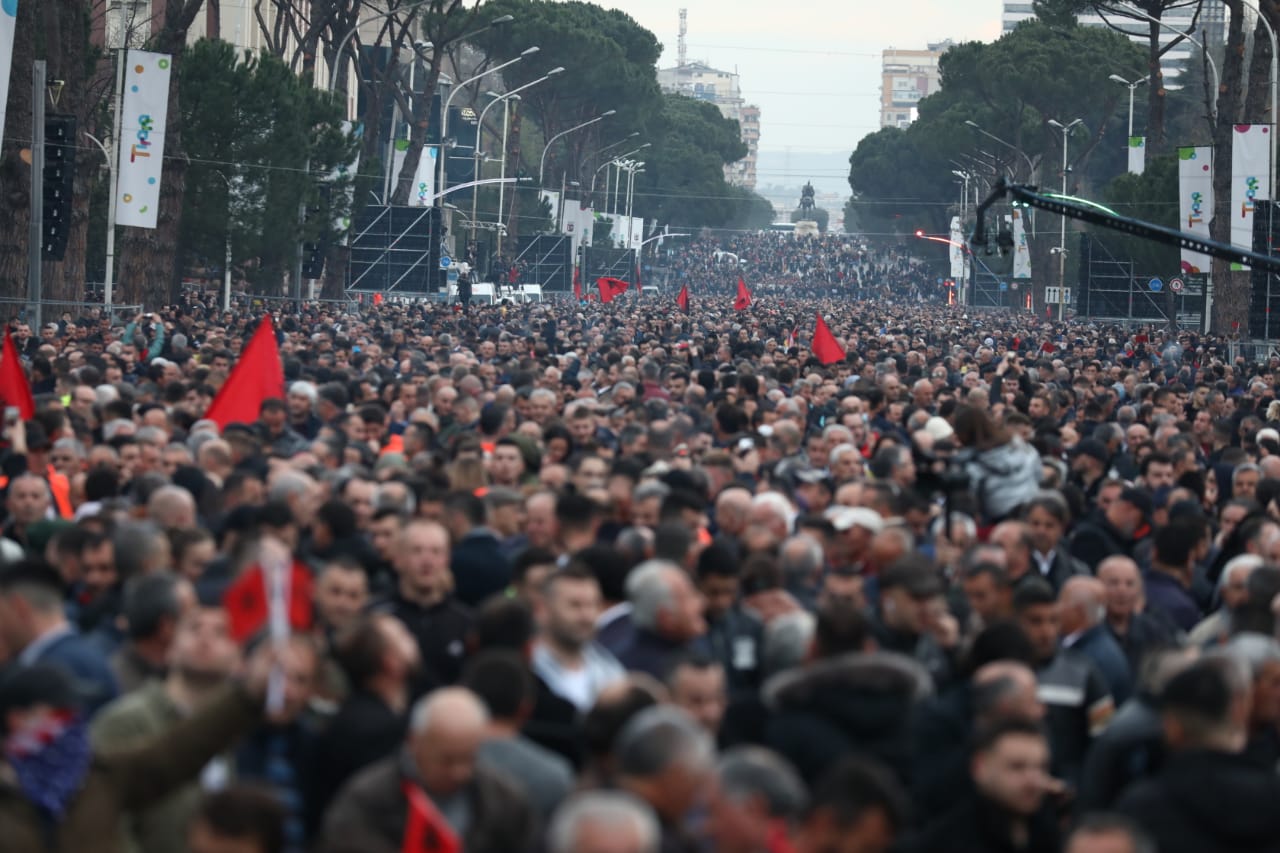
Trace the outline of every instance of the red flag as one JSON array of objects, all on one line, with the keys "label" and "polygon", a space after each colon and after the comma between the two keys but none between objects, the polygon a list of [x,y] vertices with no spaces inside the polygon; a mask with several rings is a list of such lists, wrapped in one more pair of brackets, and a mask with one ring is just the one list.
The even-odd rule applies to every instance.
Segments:
[{"label": "red flag", "polygon": [[6,406],[12,406],[17,408],[20,416],[24,421],[32,419],[36,411],[32,392],[15,346],[11,338],[9,331],[6,327],[3,345],[3,352],[0,358],[0,398]]},{"label": "red flag", "polygon": [[811,345],[811,349],[814,355],[824,366],[844,360],[846,355],[819,312],[817,316],[814,337]]},{"label": "red flag", "polygon": [[456,834],[422,789],[406,778],[402,783],[402,790],[408,806],[401,853],[461,853],[462,847]]},{"label": "red flag", "polygon": [[[223,605],[228,615],[230,632],[235,641],[242,643],[266,627],[270,618],[270,603],[265,574],[261,566],[256,564],[241,575],[224,593]],[[287,610],[290,626],[296,630],[306,631],[312,628],[312,575],[301,562],[293,561],[290,574]]]},{"label": "red flag", "polygon": [[677,297],[677,305],[681,311],[687,314],[689,313],[689,295],[687,285],[683,285]]},{"label": "red flag", "polygon": [[266,315],[245,348],[227,380],[212,402],[205,416],[223,428],[232,423],[252,424],[258,420],[262,402],[271,398],[284,398],[284,379],[281,360],[270,315]]},{"label": "red flag", "polygon": [[628,282],[612,277],[600,277],[596,283],[599,290],[602,303],[609,303],[615,298],[623,294],[631,286]]},{"label": "red flag", "polygon": [[384,293],[378,292],[373,294],[373,305],[381,305],[384,300]]},{"label": "red flag", "polygon": [[573,274],[573,293],[575,301],[582,301],[583,297],[579,267],[575,266]]},{"label": "red flag", "polygon": [[745,284],[743,279],[740,275],[737,290],[737,294],[734,303],[734,310],[744,310],[750,307],[751,303],[751,295]]}]

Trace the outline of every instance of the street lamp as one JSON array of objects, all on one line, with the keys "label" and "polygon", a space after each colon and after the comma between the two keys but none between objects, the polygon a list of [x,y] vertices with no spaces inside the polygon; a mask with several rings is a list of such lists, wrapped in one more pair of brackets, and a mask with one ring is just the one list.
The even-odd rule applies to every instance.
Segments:
[{"label": "street lamp", "polygon": [[[1059,323],[1064,319],[1065,299],[1065,269],[1066,249],[1065,244],[1066,216],[1061,216],[1061,222],[1060,243],[1058,248],[1059,262],[1058,313]],[[1068,161],[1068,146],[1069,136],[1076,126],[1083,123],[1082,119],[1078,118],[1065,125],[1054,119],[1048,121],[1049,125],[1058,129],[1062,132],[1062,147],[1063,151],[1062,170],[1062,193],[1065,197],[1067,191],[1067,180],[1069,168]]]},{"label": "street lamp", "polygon": [[[480,179],[480,162],[481,142],[485,117],[489,109],[500,102],[504,102],[504,127],[502,149],[502,169],[500,176],[505,177],[505,154],[506,143],[509,100],[521,100],[520,93],[565,71],[564,67],[557,67],[540,77],[501,95],[489,92],[496,97],[481,111],[477,124],[477,138],[474,155],[475,159],[474,176]],[[473,224],[472,231],[474,236],[477,205],[475,192],[473,193],[472,218]],[[499,220],[501,219],[502,191],[506,185],[500,185]]]},{"label": "street lamp", "polygon": [[987,131],[975,122],[971,120],[964,120],[966,125],[983,135],[1014,151],[1027,163],[1029,170],[1028,181],[1033,180],[1034,176],[1035,168],[1034,164],[1028,155],[1023,152],[1020,148]]},{"label": "street lamp", "polygon": [[611,149],[627,143],[640,135],[640,131],[635,131],[623,138],[600,148],[588,155],[584,160],[582,166],[579,171],[581,172],[587,163],[607,151]]},{"label": "street lamp", "polygon": [[[629,157],[647,148],[651,147],[652,143],[645,143],[640,146],[618,157],[603,163],[595,170],[592,181],[590,191],[593,196],[597,178],[600,171],[604,168],[614,166]],[[608,194],[608,179],[607,177],[606,190],[606,201]]]},{"label": "street lamp", "polygon": [[442,109],[440,141],[439,172],[437,185],[442,193],[447,187],[446,183],[447,175],[445,167],[449,111],[453,98],[470,84],[513,65],[525,58],[538,52],[540,48],[532,45],[516,57],[473,76],[463,81],[454,87],[446,99]]},{"label": "street lamp", "polygon": [[606,118],[616,114],[616,110],[610,109],[598,116],[559,133],[550,138],[544,147],[540,160],[539,179],[539,187],[543,182],[546,156],[552,144],[561,138],[569,134],[599,122]]},{"label": "street lamp", "polygon": [[1116,74],[1111,74],[1108,79],[1128,87],[1129,91],[1128,120],[1128,137],[1132,138],[1133,132],[1134,97],[1136,89],[1140,86],[1150,81],[1150,74],[1134,81],[1130,81]]}]

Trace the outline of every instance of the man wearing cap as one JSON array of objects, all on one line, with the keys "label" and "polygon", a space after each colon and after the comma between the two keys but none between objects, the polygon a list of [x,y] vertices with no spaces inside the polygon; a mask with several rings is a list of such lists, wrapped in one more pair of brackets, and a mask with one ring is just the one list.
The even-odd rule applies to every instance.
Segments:
[{"label": "man wearing cap", "polygon": [[837,545],[828,556],[834,570],[860,571],[865,560],[873,537],[884,529],[884,521],[878,513],[869,508],[837,506],[828,510],[825,516],[837,533]]},{"label": "man wearing cap", "polygon": [[1110,455],[1105,445],[1099,439],[1087,438],[1078,442],[1072,453],[1071,467],[1072,471],[1072,478],[1081,489],[1087,501],[1091,503],[1096,500],[1098,488],[1107,475],[1110,462]]},{"label": "man wearing cap", "polygon": [[1123,490],[1118,498],[1109,504],[1101,517],[1086,520],[1078,526],[1071,542],[1070,553],[1093,570],[1106,557],[1119,554],[1129,556],[1141,566],[1149,565],[1151,549],[1151,520],[1154,504],[1152,497],[1145,491],[1130,487]]}]

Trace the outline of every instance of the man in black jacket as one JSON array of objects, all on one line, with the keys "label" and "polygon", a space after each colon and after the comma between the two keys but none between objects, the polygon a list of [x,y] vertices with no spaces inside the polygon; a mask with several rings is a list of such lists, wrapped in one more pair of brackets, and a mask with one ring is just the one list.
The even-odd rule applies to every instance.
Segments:
[{"label": "man in black jacket", "polygon": [[483,499],[468,492],[454,492],[445,499],[445,520],[454,543],[450,558],[450,566],[455,585],[455,594],[459,601],[469,607],[476,608],[491,596],[503,592],[511,581],[511,567],[493,530],[486,526],[486,511]]},{"label": "man in black jacket", "polygon": [[1196,662],[1170,680],[1161,697],[1162,720],[1168,748],[1172,754],[1158,776],[1134,787],[1121,800],[1117,810],[1135,820],[1153,836],[1161,853],[1199,853],[1206,851],[1276,851],[1280,837],[1280,779],[1273,770],[1259,768],[1242,754],[1246,742],[1251,680],[1246,667],[1229,656],[1212,656]]}]

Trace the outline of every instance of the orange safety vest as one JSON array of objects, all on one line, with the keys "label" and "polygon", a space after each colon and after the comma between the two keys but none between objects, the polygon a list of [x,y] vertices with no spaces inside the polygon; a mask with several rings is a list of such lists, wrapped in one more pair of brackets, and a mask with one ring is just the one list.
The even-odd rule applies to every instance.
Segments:
[{"label": "orange safety vest", "polygon": [[[48,465],[45,478],[50,490],[54,505],[60,518],[68,520],[74,518],[74,510],[72,506],[69,481],[66,477],[55,470],[52,465]],[[9,478],[0,474],[0,490],[6,489],[9,483]]]}]

